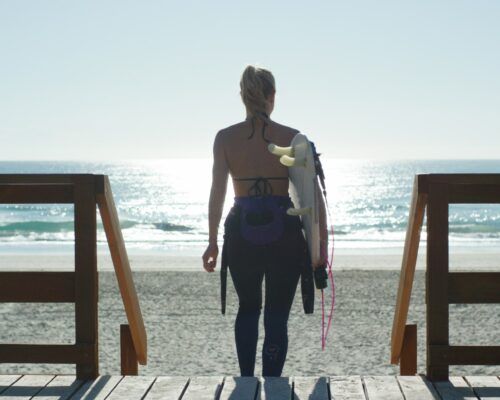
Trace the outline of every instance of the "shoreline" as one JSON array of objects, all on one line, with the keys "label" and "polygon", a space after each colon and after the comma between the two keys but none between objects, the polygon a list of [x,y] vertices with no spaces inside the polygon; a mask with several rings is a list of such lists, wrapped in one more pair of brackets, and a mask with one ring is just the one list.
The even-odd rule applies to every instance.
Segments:
[{"label": "shoreline", "polygon": [[[0,271],[61,271],[73,269],[74,255],[70,253],[0,253]],[[132,271],[197,271],[204,272],[201,261],[201,252],[197,255],[146,254],[128,253]],[[338,254],[334,255],[333,271],[351,271],[355,270],[368,271],[400,271],[402,260],[402,250],[400,254],[378,254],[374,253],[360,254]],[[455,253],[451,249],[450,254],[450,270],[495,271],[500,269],[498,261],[500,257],[500,251],[494,252]],[[113,267],[109,252],[99,251],[98,256],[98,271],[112,271]],[[424,249],[418,255],[416,270],[425,270],[426,258]],[[220,257],[219,255],[216,273],[220,267]]]}]

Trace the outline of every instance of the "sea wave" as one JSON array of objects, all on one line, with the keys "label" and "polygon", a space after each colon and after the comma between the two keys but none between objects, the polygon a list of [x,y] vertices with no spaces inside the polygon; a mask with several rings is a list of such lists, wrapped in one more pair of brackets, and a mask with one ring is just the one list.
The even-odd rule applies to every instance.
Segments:
[{"label": "sea wave", "polygon": [[193,230],[193,228],[189,226],[177,224],[170,223],[168,222],[162,222],[158,223],[152,223],[155,228],[160,230],[169,232],[174,231],[184,232]]},{"label": "sea wave", "polygon": [[14,222],[2,225],[0,225],[0,236],[7,236],[18,235],[24,233],[28,234],[31,233],[47,233],[66,232],[74,230],[74,221],[61,221],[57,222],[41,221],[23,221],[21,222]]},{"label": "sea wave", "polygon": [[480,236],[489,235],[500,235],[500,221],[491,221],[488,223],[480,223],[466,224],[456,225],[450,224],[449,231],[451,233],[469,235],[476,235]]},{"label": "sea wave", "polygon": [[[74,231],[74,221],[70,220],[71,221],[25,221],[11,222],[6,224],[0,225],[0,238],[15,236],[29,236],[45,234],[66,233]],[[151,229],[151,226],[158,230],[166,232],[187,232],[193,230],[190,226],[166,222],[150,223],[146,223],[130,220],[121,220],[120,225],[122,230],[133,228],[146,229]],[[103,229],[102,223],[97,224],[98,229]]]}]

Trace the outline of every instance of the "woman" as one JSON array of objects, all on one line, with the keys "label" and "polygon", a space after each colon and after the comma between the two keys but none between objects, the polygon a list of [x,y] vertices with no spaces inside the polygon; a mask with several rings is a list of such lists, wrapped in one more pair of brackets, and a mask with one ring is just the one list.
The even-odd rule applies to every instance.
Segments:
[{"label": "woman", "polygon": [[[270,116],[274,108],[275,94],[275,80],[270,71],[249,65],[244,71],[240,82],[241,94],[247,117],[244,121],[219,131],[215,138],[213,150],[214,159],[212,184],[209,203],[209,244],[202,258],[205,270],[210,273],[214,271],[218,254],[217,237],[227,186],[228,174],[232,177],[235,199],[235,203],[225,220],[224,249],[231,276],[239,299],[239,307],[235,323],[235,338],[241,376],[253,376],[254,372],[258,334],[258,324],[262,306],[262,282],[265,277],[265,297],[264,316],[265,338],[262,352],[263,376],[280,376],[286,359],[288,341],[287,332],[287,321],[301,272],[306,268],[310,269],[310,263],[299,217],[288,216],[285,211],[292,205],[288,192],[288,168],[279,163],[279,158],[267,151],[268,143],[274,143],[280,146],[289,146],[292,139],[298,131],[272,121]],[[325,263],[327,251],[327,235],[325,211],[322,203],[321,223],[322,259],[318,265]]]}]

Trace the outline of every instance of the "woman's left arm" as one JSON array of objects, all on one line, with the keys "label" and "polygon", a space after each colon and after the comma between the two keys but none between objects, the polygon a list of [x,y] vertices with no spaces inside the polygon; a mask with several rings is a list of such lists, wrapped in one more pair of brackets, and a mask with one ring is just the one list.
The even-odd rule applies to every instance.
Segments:
[{"label": "woman's left arm", "polygon": [[210,193],[209,204],[209,213],[208,217],[209,223],[209,244],[203,256],[203,265],[207,272],[213,272],[215,268],[218,254],[218,247],[217,243],[218,231],[219,226],[222,215],[225,197],[226,195],[229,170],[223,146],[223,131],[219,131],[214,141],[213,152],[212,184]]}]

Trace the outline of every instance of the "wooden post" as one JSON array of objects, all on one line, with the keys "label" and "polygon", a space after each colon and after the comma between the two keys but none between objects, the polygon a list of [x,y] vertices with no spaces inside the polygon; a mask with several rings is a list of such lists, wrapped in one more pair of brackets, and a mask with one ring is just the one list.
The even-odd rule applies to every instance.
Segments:
[{"label": "wooden post", "polygon": [[417,325],[413,324],[411,325],[406,325],[405,327],[402,348],[400,362],[400,375],[416,375],[417,371]]},{"label": "wooden post", "polygon": [[97,195],[97,199],[114,267],[128,322],[138,362],[144,366],[147,362],[147,335],[140,307],[137,293],[134,285],[132,272],[128,258],[116,208],[113,198],[108,177],[104,176],[102,180],[102,194]]},{"label": "wooden post", "polygon": [[86,355],[91,361],[77,363],[76,368],[77,379],[94,379],[99,375],[98,364],[98,286],[97,263],[96,228],[96,203],[95,188],[93,176],[83,176],[76,181],[74,189],[75,203],[74,207],[75,237],[75,313],[76,345],[89,345],[90,349]]},{"label": "wooden post", "polygon": [[449,347],[449,320],[448,287],[449,256],[448,241],[448,185],[444,183],[430,183],[429,190],[427,212],[427,257],[426,286],[427,336],[427,377],[431,380],[449,380],[449,363],[443,362],[432,350],[433,346]]},{"label": "wooden post", "polygon": [[131,333],[129,325],[123,324],[120,327],[120,337],[121,359],[121,375],[138,375],[138,365],[137,356],[134,347]]},{"label": "wooden post", "polygon": [[415,177],[407,230],[404,248],[402,264],[394,317],[391,340],[391,364],[397,364],[400,360],[406,323],[410,302],[414,276],[417,260],[421,230],[424,217],[427,195],[419,192],[419,177]]}]

